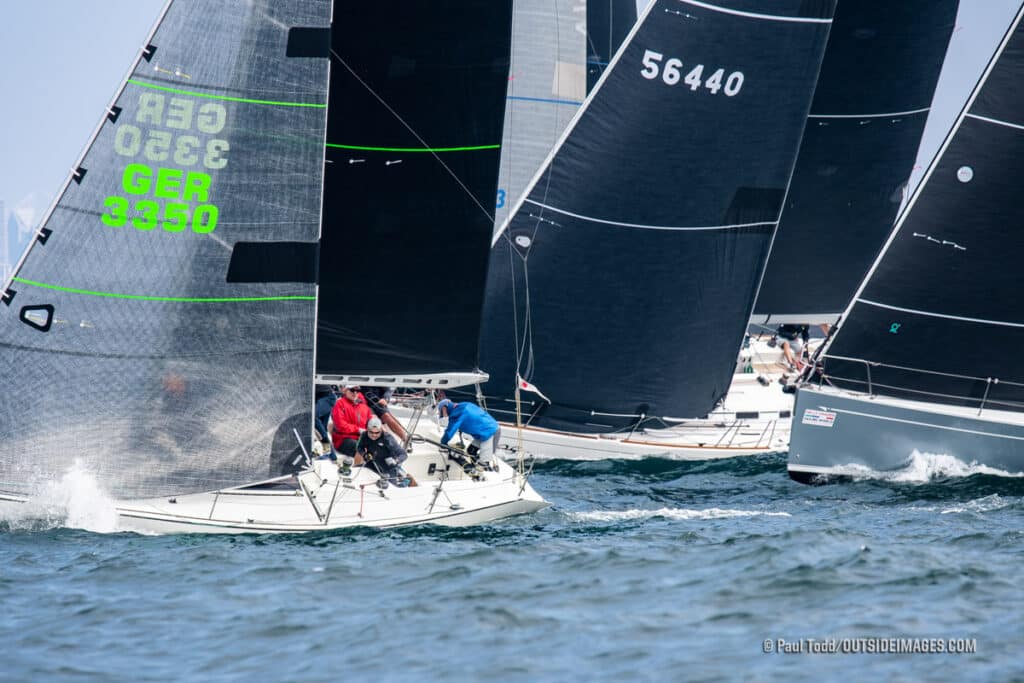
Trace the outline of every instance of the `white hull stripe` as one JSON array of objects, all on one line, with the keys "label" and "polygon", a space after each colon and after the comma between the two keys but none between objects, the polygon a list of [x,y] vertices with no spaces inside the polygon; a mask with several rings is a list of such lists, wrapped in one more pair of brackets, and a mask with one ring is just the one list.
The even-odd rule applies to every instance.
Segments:
[{"label": "white hull stripe", "polygon": [[[837,409],[821,406],[830,411],[841,414],[846,414],[880,420],[944,430],[990,437],[1021,441],[1024,441],[1024,436],[1017,436],[948,426],[925,422],[892,417],[882,416],[874,414],[842,409]],[[953,419],[967,419],[965,418],[957,418],[950,416]]]},{"label": "white hull stripe", "polygon": [[966,114],[967,117],[983,121],[994,124],[1012,128],[1020,130],[1024,130],[1024,125],[1015,124],[1000,120],[973,114]]},{"label": "white hull stripe", "polygon": [[1024,323],[1020,323],[963,317],[893,306],[860,298],[856,302],[890,310],[952,320],[998,326],[1017,328],[1024,328]]},{"label": "white hull stripe", "polygon": [[808,115],[808,118],[845,119],[882,118],[900,116],[905,116],[929,112],[931,107],[929,107],[919,109],[899,112],[864,114],[816,114],[812,113]]},{"label": "white hull stripe", "polygon": [[662,226],[643,224],[635,224],[601,219],[582,215],[566,211],[526,198],[525,202],[556,213],[591,222],[622,227],[653,230],[686,231],[726,230],[749,227],[770,226],[778,224],[778,220],[752,223],[712,226]]},{"label": "white hull stripe", "polygon": [[735,10],[721,7],[708,3],[695,0],[678,0],[682,3],[718,12],[750,18],[765,20],[805,23],[828,24],[832,23],[832,19],[815,18],[793,17],[775,15],[771,15]]}]

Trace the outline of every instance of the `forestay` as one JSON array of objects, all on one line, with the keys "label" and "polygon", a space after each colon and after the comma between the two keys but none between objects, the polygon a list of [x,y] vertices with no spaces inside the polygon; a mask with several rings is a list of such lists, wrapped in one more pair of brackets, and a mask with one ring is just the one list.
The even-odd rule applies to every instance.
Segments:
[{"label": "forestay", "polygon": [[493,377],[484,387],[492,411],[507,419],[514,413],[510,402],[518,372],[554,402],[529,405],[533,424],[599,432],[635,424],[643,416],[695,417],[708,413],[728,389],[770,239],[778,217],[808,110],[834,7],[834,2],[708,2],[659,0],[647,10],[499,236],[491,255],[481,351],[482,367]]},{"label": "forestay", "polygon": [[824,370],[839,386],[859,391],[940,403],[1020,410],[1024,407],[1024,372],[1019,355],[1024,342],[1024,309],[1017,294],[1020,288],[1020,264],[1024,254],[1024,205],[1020,200],[1019,180],[1024,172],[1024,93],[1019,76],[1024,72],[1024,30],[1019,12],[1007,35],[932,164],[876,264],[854,299],[832,344],[826,350]]},{"label": "forestay", "polygon": [[317,42],[329,26],[329,0],[259,0],[243,3],[197,0],[169,3],[151,38],[30,248],[17,267],[0,304],[0,396],[0,488],[13,493],[31,493],[42,479],[57,476],[78,459],[118,499],[208,490],[276,475],[297,447],[291,428],[309,433],[314,323],[314,244],[318,235],[328,64]]},{"label": "forestay", "polygon": [[755,308],[754,320],[764,322],[817,323],[834,322],[845,308],[892,229],[910,177],[957,14],[957,0],[860,0],[839,3],[786,203]]}]

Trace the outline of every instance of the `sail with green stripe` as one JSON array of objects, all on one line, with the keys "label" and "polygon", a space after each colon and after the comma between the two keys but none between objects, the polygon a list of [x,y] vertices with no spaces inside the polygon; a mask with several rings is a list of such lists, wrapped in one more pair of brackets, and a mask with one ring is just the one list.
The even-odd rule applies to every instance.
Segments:
[{"label": "sail with green stripe", "polygon": [[290,464],[298,447],[293,428],[307,440],[310,434],[316,299],[315,280],[326,135],[328,59],[314,44],[330,28],[331,0],[173,1],[169,1],[128,77],[42,225],[39,236],[17,266],[0,303],[0,491],[29,494],[40,479],[58,477],[75,458],[116,498],[137,498],[210,490],[277,475]]}]

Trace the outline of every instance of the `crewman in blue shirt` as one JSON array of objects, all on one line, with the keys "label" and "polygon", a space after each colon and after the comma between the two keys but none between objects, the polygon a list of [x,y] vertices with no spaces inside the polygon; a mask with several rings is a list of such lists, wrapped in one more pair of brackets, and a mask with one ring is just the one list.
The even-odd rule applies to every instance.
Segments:
[{"label": "crewman in blue shirt", "polygon": [[438,416],[448,418],[447,426],[441,438],[441,443],[446,444],[458,431],[472,438],[472,444],[467,450],[471,455],[478,454],[480,465],[486,469],[492,470],[496,469],[497,450],[500,442],[501,434],[499,423],[484,410],[474,404],[466,402],[457,403],[446,398],[438,403]]}]

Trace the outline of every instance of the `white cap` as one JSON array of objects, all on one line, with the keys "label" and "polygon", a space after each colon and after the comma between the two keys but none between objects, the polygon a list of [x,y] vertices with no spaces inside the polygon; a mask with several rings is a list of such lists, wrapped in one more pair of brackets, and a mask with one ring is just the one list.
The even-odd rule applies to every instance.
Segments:
[{"label": "white cap", "polygon": [[377,417],[375,416],[370,418],[367,424],[367,430],[374,429],[382,429],[382,421]]}]

